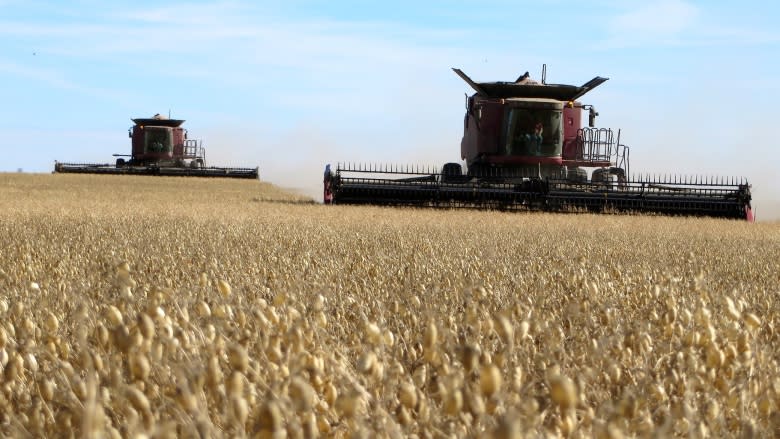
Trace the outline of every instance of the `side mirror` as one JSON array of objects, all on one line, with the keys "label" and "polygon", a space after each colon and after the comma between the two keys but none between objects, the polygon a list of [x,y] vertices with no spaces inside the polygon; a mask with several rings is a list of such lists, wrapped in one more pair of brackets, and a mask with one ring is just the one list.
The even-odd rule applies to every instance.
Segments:
[{"label": "side mirror", "polygon": [[131,138],[132,138],[132,128],[129,128],[128,131],[128,137]]},{"label": "side mirror", "polygon": [[589,106],[589,127],[593,128],[595,125],[595,119],[599,114],[595,109],[593,106]]}]

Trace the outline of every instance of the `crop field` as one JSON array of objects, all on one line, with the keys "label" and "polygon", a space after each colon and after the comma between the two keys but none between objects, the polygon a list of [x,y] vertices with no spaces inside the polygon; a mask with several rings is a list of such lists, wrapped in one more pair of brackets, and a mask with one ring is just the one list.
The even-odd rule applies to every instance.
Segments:
[{"label": "crop field", "polygon": [[259,181],[157,177],[0,174],[0,437],[250,437],[273,438],[350,437],[599,437],[772,437],[780,433],[780,224],[688,218],[543,214],[325,206]]}]

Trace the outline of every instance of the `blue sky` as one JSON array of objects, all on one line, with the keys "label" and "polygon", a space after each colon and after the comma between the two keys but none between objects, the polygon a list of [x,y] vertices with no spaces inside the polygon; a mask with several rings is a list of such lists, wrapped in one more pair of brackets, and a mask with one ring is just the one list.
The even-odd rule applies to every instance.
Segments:
[{"label": "blue sky", "polygon": [[198,2],[0,0],[0,151],[0,171],[50,172],[55,161],[111,162],[113,153],[129,153],[127,130],[133,118],[162,113],[187,120],[190,136],[204,139],[209,165],[259,165],[262,179],[318,196],[324,163],[346,161],[440,164],[459,160],[465,94],[472,90],[450,70],[457,66],[477,81],[512,80],[527,70],[537,78],[546,62],[548,83],[582,84],[596,75],[611,79],[581,99],[599,110],[598,126],[621,128],[621,140],[631,148],[631,172],[743,176],[751,181],[758,212],[780,216],[780,184],[776,178],[780,156],[773,132],[780,74],[780,7],[777,2],[660,1],[448,1],[410,2],[318,1],[256,2],[246,0]]}]

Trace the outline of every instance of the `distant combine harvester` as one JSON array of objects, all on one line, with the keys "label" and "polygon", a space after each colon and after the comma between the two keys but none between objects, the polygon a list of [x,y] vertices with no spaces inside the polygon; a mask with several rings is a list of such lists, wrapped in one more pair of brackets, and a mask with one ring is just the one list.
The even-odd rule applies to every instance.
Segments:
[{"label": "distant combine harvester", "polygon": [[133,118],[134,125],[129,130],[132,148],[130,154],[113,154],[117,158],[114,164],[67,163],[55,161],[54,172],[59,173],[127,174],[173,176],[216,177],[259,179],[259,167],[212,167],[206,165],[205,150],[201,140],[189,139],[187,130],[181,127],[185,120],[171,119],[156,113],[152,118]]}]

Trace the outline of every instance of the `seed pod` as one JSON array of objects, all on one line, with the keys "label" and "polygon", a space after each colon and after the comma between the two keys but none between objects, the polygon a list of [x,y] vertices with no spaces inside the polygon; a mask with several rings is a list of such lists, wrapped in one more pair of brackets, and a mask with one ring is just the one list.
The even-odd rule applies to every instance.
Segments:
[{"label": "seed pod", "polygon": [[367,338],[368,342],[375,346],[377,346],[381,343],[382,339],[382,335],[380,329],[375,323],[367,322],[365,326],[366,340]]},{"label": "seed pod", "polygon": [[413,420],[412,416],[409,409],[405,405],[400,405],[396,411],[396,418],[399,423],[403,426],[407,427],[412,424]]},{"label": "seed pod", "polygon": [[102,358],[99,352],[95,351],[93,351],[91,357],[92,355],[92,364],[95,369],[97,372],[101,372],[104,368],[104,363]]},{"label": "seed pod", "polygon": [[493,432],[491,437],[494,439],[520,439],[523,437],[520,420],[513,414],[506,414],[499,419],[498,424]]},{"label": "seed pod", "polygon": [[123,323],[123,317],[121,311],[113,305],[109,305],[106,311],[106,317],[110,327],[113,328]]},{"label": "seed pod", "polygon": [[127,353],[133,343],[133,340],[127,326],[123,324],[118,324],[115,328],[112,333],[113,344],[117,347],[120,352]]},{"label": "seed pod", "polygon": [[455,389],[446,395],[444,401],[443,407],[443,411],[448,415],[453,416],[457,416],[463,408],[463,397],[462,393],[460,389]]},{"label": "seed pod", "polygon": [[229,362],[232,368],[241,372],[246,372],[248,368],[249,362],[248,355],[245,348],[238,344],[231,344],[228,350],[228,356]]},{"label": "seed pod", "polygon": [[325,401],[328,405],[328,406],[333,407],[338,396],[338,391],[333,383],[326,383],[323,394]]},{"label": "seed pod", "polygon": [[125,394],[128,400],[134,408],[140,412],[144,413],[150,411],[150,404],[145,394],[137,388],[129,385],[126,389]]},{"label": "seed pod", "polygon": [[622,375],[622,371],[620,367],[615,363],[610,363],[607,369],[607,374],[612,383],[619,383]]},{"label": "seed pod", "polygon": [[226,385],[227,394],[230,396],[242,396],[244,389],[244,382],[246,379],[243,373],[237,371],[233,371],[228,378]]},{"label": "seed pod", "polygon": [[175,400],[180,407],[187,413],[193,413],[197,408],[197,399],[188,388],[181,386],[176,387]]},{"label": "seed pod", "polygon": [[509,320],[506,316],[500,314],[495,317],[495,327],[499,335],[506,346],[510,348],[513,346],[514,338],[514,329],[511,324]]},{"label": "seed pod", "polygon": [[3,348],[1,349],[0,350],[0,367],[1,365],[4,369],[9,362],[10,357],[7,351]]},{"label": "seed pod", "polygon": [[520,323],[519,330],[520,328],[519,335],[521,340],[522,340],[528,337],[529,330],[530,326],[529,322],[524,320]]},{"label": "seed pod", "polygon": [[212,355],[209,359],[207,364],[206,377],[206,383],[210,389],[215,390],[221,383],[223,378],[223,374],[219,364],[219,360],[217,356]]},{"label": "seed pod", "polygon": [[358,372],[365,374],[369,374],[373,369],[377,361],[376,354],[372,351],[366,351],[361,357],[358,362],[357,367]]},{"label": "seed pod", "polygon": [[514,368],[512,376],[512,380],[511,384],[512,388],[515,392],[519,392],[522,388],[523,382],[523,369],[519,366]]},{"label": "seed pod", "polygon": [[96,326],[95,332],[95,336],[100,346],[106,348],[108,344],[110,338],[110,334],[107,328],[99,321]]},{"label": "seed pod", "polygon": [[731,318],[737,321],[741,320],[741,314],[737,308],[736,307],[732,299],[728,297],[726,297],[726,306],[727,312]]},{"label": "seed pod", "polygon": [[150,371],[150,364],[148,358],[143,354],[139,352],[134,352],[136,353],[130,355],[128,360],[129,362],[129,368],[132,376],[135,380],[146,381],[149,375]]},{"label": "seed pod", "polygon": [[327,328],[328,320],[324,313],[320,312],[316,314],[315,320],[316,322],[319,327],[324,329]]},{"label": "seed pod", "polygon": [[204,287],[208,286],[209,282],[209,280],[207,274],[203,272],[201,272],[199,276],[199,285],[200,287]]},{"label": "seed pod", "polygon": [[283,292],[279,292],[274,298],[272,302],[272,304],[276,307],[280,307],[286,303],[287,299],[287,295]]},{"label": "seed pod", "polygon": [[229,416],[231,423],[236,424],[243,426],[245,425],[248,416],[249,410],[248,404],[244,398],[240,396],[231,396],[229,402]]},{"label": "seed pod", "polygon": [[754,313],[746,312],[743,317],[746,325],[747,325],[749,329],[754,330],[758,328],[761,324],[761,322],[757,315],[753,314]]},{"label": "seed pod", "polygon": [[151,318],[145,313],[141,313],[138,317],[138,327],[142,336],[147,340],[151,340],[154,336],[155,332],[155,327],[153,322]]},{"label": "seed pod", "polygon": [[57,333],[59,326],[59,321],[56,315],[50,311],[47,311],[45,320],[44,324],[49,336],[53,336]]},{"label": "seed pod", "polygon": [[716,369],[721,367],[725,360],[725,353],[717,347],[713,346],[707,350],[706,361],[707,367]]},{"label": "seed pod", "polygon": [[415,369],[412,377],[415,384],[418,388],[423,388],[427,381],[427,368],[425,364],[422,364]]},{"label": "seed pod", "polygon": [[466,372],[466,373],[470,373],[478,367],[479,363],[479,358],[481,354],[481,350],[478,345],[469,344],[462,347],[461,350],[461,356],[460,360]]},{"label": "seed pod", "polygon": [[294,377],[291,382],[288,391],[289,396],[292,401],[296,411],[303,412],[311,410],[314,402],[315,393],[312,387],[306,381],[299,377]]},{"label": "seed pod", "polygon": [[364,402],[360,395],[353,393],[348,394],[339,395],[335,403],[335,407],[338,413],[342,416],[348,418],[354,417],[357,414],[363,409]]},{"label": "seed pod", "polygon": [[85,402],[88,396],[88,390],[86,382],[77,375],[72,375],[70,385],[72,391],[81,402]]},{"label": "seed pod", "polygon": [[416,388],[413,384],[409,382],[405,382],[400,385],[398,395],[399,400],[403,406],[409,409],[413,409],[417,403],[417,397]]},{"label": "seed pod", "polygon": [[71,347],[69,343],[67,342],[63,342],[58,345],[59,354],[60,358],[64,360],[68,360],[70,355]]},{"label": "seed pod", "polygon": [[53,398],[56,387],[54,382],[48,378],[44,378],[38,382],[38,389],[41,396],[44,401],[50,402]]},{"label": "seed pod", "polygon": [[211,309],[208,304],[204,301],[199,301],[201,302],[198,302],[196,310],[199,317],[206,318],[211,316]]},{"label": "seed pod", "polygon": [[281,431],[283,427],[283,417],[280,409],[278,405],[275,401],[269,401],[260,406],[258,411],[255,426],[256,430],[272,433]]},{"label": "seed pod", "polygon": [[436,326],[434,322],[430,321],[427,326],[424,335],[424,339],[423,344],[426,349],[431,349],[437,344],[438,338],[438,331]]},{"label": "seed pod", "polygon": [[474,416],[477,417],[485,413],[486,409],[485,403],[483,397],[476,393],[468,392],[465,399],[468,407],[468,411]]},{"label": "seed pod", "polygon": [[29,352],[24,355],[24,362],[27,369],[28,370],[34,374],[38,371],[38,363],[36,358],[33,353]]},{"label": "seed pod", "polygon": [[13,353],[10,357],[7,364],[3,370],[4,376],[6,382],[14,382],[19,375],[21,375],[23,366],[23,361],[18,353]]},{"label": "seed pod", "polygon": [[500,371],[497,366],[491,363],[483,365],[480,370],[480,389],[483,395],[491,396],[497,392],[500,388],[502,383],[502,379]]},{"label": "seed pod", "polygon": [[230,285],[225,281],[223,280],[219,280],[218,283],[218,289],[220,293],[223,297],[227,297],[231,295],[232,290]]},{"label": "seed pod", "polygon": [[563,409],[567,409],[576,406],[578,399],[577,391],[573,381],[569,378],[561,375],[556,375],[549,379],[550,394],[553,401]]},{"label": "seed pod", "polygon": [[393,332],[386,328],[382,335],[382,341],[385,345],[389,347],[393,347],[395,343],[395,337],[393,333]]}]

